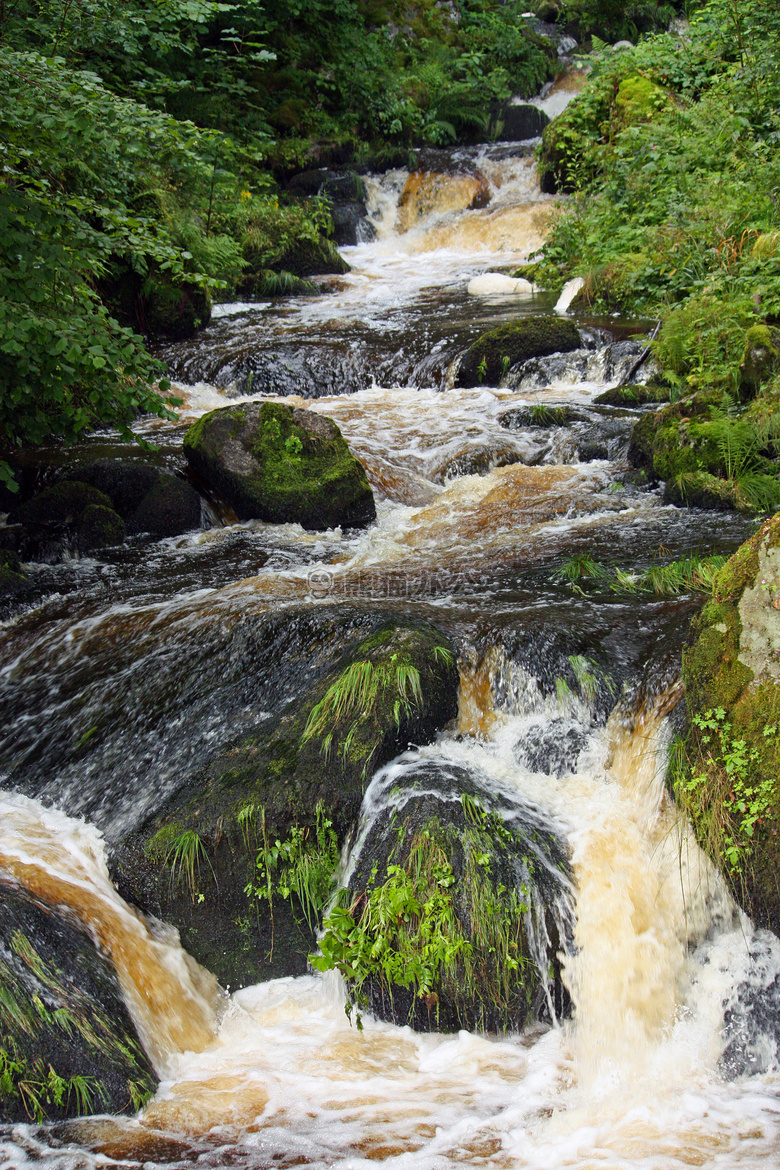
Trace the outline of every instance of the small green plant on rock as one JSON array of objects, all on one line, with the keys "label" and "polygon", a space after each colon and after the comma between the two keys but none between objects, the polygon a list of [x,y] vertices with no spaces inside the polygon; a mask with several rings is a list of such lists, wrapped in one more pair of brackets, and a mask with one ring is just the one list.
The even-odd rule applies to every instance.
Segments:
[{"label": "small green plant on rock", "polygon": [[331,893],[333,877],[339,862],[338,840],[331,821],[325,814],[323,803],[319,802],[316,809],[316,825],[313,831],[309,827],[293,825],[287,838],[270,843],[267,835],[264,810],[261,811],[262,841],[256,860],[256,876],[245,888],[248,895],[267,902],[272,916],[274,896],[289,901],[294,894],[310,929],[314,930]]},{"label": "small green plant on rock", "polygon": [[173,841],[165,862],[171,869],[171,882],[175,885],[184,880],[190,893],[193,902],[202,902],[204,897],[197,888],[201,862],[206,860],[216,883],[216,875],[207,854],[202,839],[196,830],[188,829],[181,832]]},{"label": "small green plant on rock", "polygon": [[[774,778],[755,779],[760,752],[743,738],[735,735],[723,707],[716,707],[693,716],[692,721],[697,751],[693,757],[685,741],[678,741],[672,759],[672,779],[677,802],[691,815],[710,855],[723,859],[731,876],[741,876],[752,855],[756,830],[771,811],[773,800]],[[767,739],[777,734],[777,725],[766,725],[762,732]]]}]

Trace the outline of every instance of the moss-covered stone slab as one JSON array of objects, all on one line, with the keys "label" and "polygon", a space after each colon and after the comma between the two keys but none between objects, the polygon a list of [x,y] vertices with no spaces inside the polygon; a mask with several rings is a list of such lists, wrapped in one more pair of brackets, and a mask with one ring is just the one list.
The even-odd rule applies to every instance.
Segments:
[{"label": "moss-covered stone slab", "polygon": [[533,316],[506,323],[482,335],[469,348],[461,359],[456,378],[457,386],[497,385],[501,378],[516,364],[534,357],[541,357],[560,352],[569,352],[580,347],[581,339],[575,323],[565,318],[554,316]]},{"label": "moss-covered stone slab", "polygon": [[595,397],[593,401],[597,404],[628,407],[641,406],[653,403],[665,403],[669,401],[670,389],[658,384],[649,383],[647,384],[630,384],[612,387]]},{"label": "moss-covered stone slab", "polygon": [[321,941],[322,958],[314,962],[322,969],[338,968],[346,979],[349,1009],[368,1010],[385,1020],[425,1031],[519,1031],[533,1019],[552,1021],[567,1013],[569,1002],[560,977],[559,952],[571,946],[574,930],[574,889],[567,847],[552,823],[535,808],[497,793],[489,781],[471,770],[448,762],[417,760],[375,779],[368,806],[377,810],[363,840],[350,877],[348,898],[330,912]]},{"label": "moss-covered stone slab", "polygon": [[684,764],[677,779],[678,796],[691,816],[700,842],[724,872],[738,900],[758,924],[780,932],[780,513],[776,514],[736,552],[717,574],[711,600],[692,624],[690,645],[683,652],[683,675],[690,728],[683,754]]},{"label": "moss-covered stone slab", "polygon": [[[303,973],[315,940],[315,929],[324,903],[295,892],[295,873],[318,874],[326,900],[341,848],[356,826],[363,796],[373,772],[411,744],[427,744],[457,713],[458,676],[451,644],[433,628],[390,624],[350,648],[338,666],[290,703],[267,730],[240,740],[231,750],[220,753],[162,809],[115,851],[114,876],[123,897],[180,928],[183,945],[195,958],[233,988],[280,975]],[[265,857],[268,864],[258,871],[257,857]]]},{"label": "moss-covered stone slab", "polygon": [[0,883],[0,1119],[11,1121],[36,1121],[97,1113],[135,1113],[156,1090],[157,1080],[122,998],[117,977],[108,959],[98,952],[92,940],[54,907],[45,907],[31,900],[19,889]]},{"label": "moss-covered stone slab", "polygon": [[366,526],[377,516],[373,496],[363,465],[352,455],[335,422],[320,415],[277,403],[263,402],[223,408],[206,414],[185,434],[184,453],[195,472],[231,506],[240,520],[259,519],[275,523],[298,523],[308,529]]}]

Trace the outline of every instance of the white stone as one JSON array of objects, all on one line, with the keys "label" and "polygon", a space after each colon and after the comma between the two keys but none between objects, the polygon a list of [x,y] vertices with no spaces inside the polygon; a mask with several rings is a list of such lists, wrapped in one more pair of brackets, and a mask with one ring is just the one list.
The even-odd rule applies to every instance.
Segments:
[{"label": "white stone", "polygon": [[566,313],[575,298],[584,286],[584,279],[581,277],[576,277],[566,283],[555,306],[555,312],[562,314]]},{"label": "white stone", "polygon": [[530,282],[522,278],[515,278],[499,273],[489,272],[473,278],[469,283],[467,290],[469,295],[476,296],[505,295],[528,295],[534,292],[535,286]]}]

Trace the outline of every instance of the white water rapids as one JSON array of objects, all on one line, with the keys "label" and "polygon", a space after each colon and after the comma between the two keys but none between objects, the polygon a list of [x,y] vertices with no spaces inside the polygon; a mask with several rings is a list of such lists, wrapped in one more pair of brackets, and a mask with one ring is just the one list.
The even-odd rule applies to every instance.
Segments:
[{"label": "white water rapids", "polygon": [[[110,886],[98,829],[26,796],[0,792],[0,869],[45,901],[64,904],[84,921],[117,968],[131,1014],[163,1080],[156,1097],[138,1117],[85,1119],[52,1136],[23,1124],[0,1133],[0,1170],[88,1170],[103,1165],[260,1168],[302,1165],[360,1170],[380,1160],[395,1170],[453,1170],[456,1166],[660,1170],[686,1166],[761,1167],[780,1164],[780,1077],[773,1071],[728,1081],[719,1063],[725,1045],[724,1012],[747,987],[766,988],[780,973],[780,943],[760,935],[762,963],[755,962],[755,936],[681,820],[664,786],[673,685],[637,711],[619,702],[604,728],[583,699],[548,695],[493,643],[487,653],[463,659],[458,727],[391,765],[402,770],[419,759],[462,764],[535,806],[559,828],[572,853],[577,933],[563,966],[574,1014],[560,1026],[505,1037],[424,1035],[366,1018],[362,1033],[348,1023],[336,976],[280,979],[224,995],[157,924],[147,925]],[[107,646],[175,644],[182,630],[238,627],[249,612],[375,596],[423,599],[433,613],[454,614],[467,642],[478,639],[483,604],[496,627],[515,619],[520,595],[500,593],[497,576],[526,573],[586,538],[623,546],[676,539],[683,521],[654,495],[615,492],[616,466],[606,456],[580,461],[577,447],[563,435],[501,426],[502,411],[540,401],[587,408],[607,378],[603,346],[545,383],[466,390],[376,386],[305,403],[337,420],[353,450],[364,460],[378,498],[378,524],[364,534],[315,534],[258,524],[211,529],[163,544],[159,556],[177,564],[240,534],[270,553],[264,566],[223,583],[97,606],[77,621],[55,610],[43,631],[23,616],[8,624],[9,650],[0,664],[4,680],[20,684],[35,671],[98,668]],[[403,175],[377,180],[372,195],[380,239],[348,252],[353,271],[332,294],[283,306],[226,306],[218,321],[243,320],[270,329],[347,329],[350,320],[373,321],[394,345],[393,313],[450,284],[462,313],[470,277],[526,256],[538,246],[554,203],[539,196],[527,158],[494,161],[481,159],[494,199],[482,210],[464,211],[462,187],[422,191],[420,222],[399,235],[396,211]],[[537,772],[517,750],[534,728],[581,736],[569,766]],[[78,764],[35,793],[81,812],[85,773]],[[184,386],[186,420],[225,403],[233,389],[203,383]],[[53,683],[41,723],[70,718],[66,691]],[[125,811],[130,817],[163,771],[141,784],[138,762]],[[149,668],[140,653],[123,661],[120,690]],[[500,297],[479,307],[484,319],[506,313],[509,301]],[[326,574],[324,597],[312,590],[312,572]],[[526,585],[528,615],[544,602]],[[366,795],[365,816],[378,796],[378,779]],[[573,622],[579,601],[564,600]]]}]

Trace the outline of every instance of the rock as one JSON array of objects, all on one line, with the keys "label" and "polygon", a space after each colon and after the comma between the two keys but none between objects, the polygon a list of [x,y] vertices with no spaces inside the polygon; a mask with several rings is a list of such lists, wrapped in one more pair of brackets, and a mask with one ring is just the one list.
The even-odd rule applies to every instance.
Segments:
[{"label": "rock", "polygon": [[612,387],[595,397],[593,401],[597,404],[632,407],[645,405],[653,403],[665,403],[669,401],[670,392],[668,387],[653,383],[645,384],[630,384]]},{"label": "rock", "polygon": [[300,278],[315,275],[323,275],[332,274],[343,275],[351,271],[349,264],[340,255],[335,244],[324,236],[320,236],[317,240],[303,237],[293,242],[271,266],[272,270],[278,272],[286,272]]},{"label": "rock", "polygon": [[362,242],[371,242],[376,236],[376,229],[368,217],[366,203],[349,203],[339,204],[333,207],[331,214],[334,226],[334,240],[341,247],[354,246]]},{"label": "rock", "polygon": [[746,507],[741,507],[742,501],[737,484],[721,477],[715,476],[705,471],[694,471],[679,475],[676,479],[666,481],[664,488],[664,502],[677,505],[719,511],[744,510],[752,512],[753,508],[745,501]]},{"label": "rock", "polygon": [[3,1063],[3,1076],[0,1080],[0,1116],[9,1122],[74,1117],[81,1113],[135,1113],[155,1091],[157,1080],[124,1004],[114,969],[89,938],[55,907],[44,907],[29,899],[21,890],[0,883],[0,1059]]},{"label": "rock", "polygon": [[472,344],[461,359],[456,378],[456,385],[466,387],[480,384],[497,385],[501,377],[514,365],[530,358],[575,350],[581,343],[579,332],[573,322],[556,317],[546,316],[522,317],[485,333]]},{"label": "rock", "polygon": [[502,117],[503,126],[498,138],[499,141],[521,141],[539,137],[550,120],[549,116],[537,106],[530,104],[517,104],[510,102],[503,108]]},{"label": "rock", "polygon": [[146,533],[157,539],[179,535],[200,528],[201,520],[201,508],[200,497],[194,487],[185,479],[152,465],[105,459],[82,465],[66,473],[66,480],[77,479],[98,489],[109,497],[114,509],[124,521],[128,535]]},{"label": "rock", "polygon": [[[780,869],[780,512],[739,548],[716,576],[711,600],[692,623],[689,647],[683,650],[683,675],[690,732],[686,746],[691,775],[705,777],[692,786],[678,785],[678,794],[692,818],[699,841],[725,873],[735,896],[758,925],[780,933],[780,889],[776,878]],[[698,727],[695,718],[710,718],[712,727]],[[745,760],[744,768],[734,763],[734,752]]]},{"label": "rock", "polygon": [[75,525],[87,506],[96,505],[111,509],[112,501],[104,492],[84,482],[74,480],[61,482],[46,489],[34,496],[9,516],[10,523],[19,522],[26,526],[45,526],[54,528]]},{"label": "rock", "polygon": [[498,420],[501,426],[513,431],[527,429],[560,427],[569,425],[579,417],[569,406],[548,406],[544,404],[536,404],[529,406],[517,407],[503,413]]},{"label": "rock", "polygon": [[128,521],[128,532],[146,532],[156,538],[172,537],[201,528],[201,500],[198,493],[187,480],[166,472],[161,472]]},{"label": "rock", "polygon": [[120,516],[111,508],[96,504],[90,504],[84,510],[79,519],[77,533],[77,540],[79,551],[85,554],[121,544],[125,536],[125,526]]},{"label": "rock", "polygon": [[743,398],[753,398],[760,390],[763,384],[769,381],[780,365],[780,359],[776,339],[765,324],[756,324],[747,331],[744,354],[739,368],[740,380],[740,388]]},{"label": "rock", "polygon": [[499,273],[485,273],[471,279],[467,287],[468,294],[473,296],[484,295],[532,295],[536,287],[531,282],[521,277],[513,277]]},{"label": "rock", "polygon": [[630,466],[640,471],[645,477],[645,482],[658,482],[653,463],[653,443],[656,427],[655,414],[647,413],[642,416],[633,428],[627,453],[627,460]]},{"label": "rock", "polygon": [[[239,741],[232,750],[222,752],[116,851],[114,866],[119,890],[143,909],[180,927],[185,948],[230,986],[252,983],[279,975],[303,973],[316,940],[315,927],[328,896],[342,846],[355,828],[363,794],[373,772],[413,743],[428,743],[457,713],[458,677],[450,644],[430,627],[387,625],[352,648],[337,666],[289,704],[268,730]],[[277,885],[298,859],[319,875],[319,892],[313,903],[302,897],[284,898]],[[255,858],[276,847],[278,860],[259,873]],[[192,860],[189,870],[180,859],[186,845]],[[268,880],[277,891],[270,902],[267,895]],[[245,888],[259,886],[261,897]]]},{"label": "rock", "polygon": [[0,602],[12,602],[30,592],[32,585],[28,577],[23,570],[18,556],[13,549],[0,548]]},{"label": "rock", "polygon": [[[404,759],[375,778],[366,797],[364,815],[369,819],[349,881],[350,910],[333,911],[321,941],[323,958],[314,964],[324,969],[335,965],[346,976],[348,1007],[367,1008],[382,1019],[426,1031],[520,1031],[533,1019],[554,1019],[564,1014],[569,1003],[560,979],[559,951],[571,945],[574,925],[573,889],[567,848],[553,826],[532,806],[498,793],[481,774],[448,762]],[[378,908],[389,899],[397,911],[383,915]]]},{"label": "rock", "polygon": [[257,402],[219,409],[203,416],[187,433],[184,440],[184,452],[192,467],[233,509],[241,521],[256,518],[275,523],[298,523],[309,529],[364,526],[376,518],[373,495],[361,463],[352,455],[334,421],[309,411],[269,402]]}]

